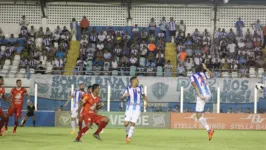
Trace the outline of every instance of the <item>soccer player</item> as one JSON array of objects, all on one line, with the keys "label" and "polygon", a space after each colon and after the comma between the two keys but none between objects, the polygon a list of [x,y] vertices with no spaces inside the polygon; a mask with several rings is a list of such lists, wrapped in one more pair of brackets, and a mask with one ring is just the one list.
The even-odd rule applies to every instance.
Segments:
[{"label": "soccer player", "polygon": [[84,95],[84,85],[82,81],[80,81],[79,84],[79,89],[74,91],[72,95],[70,97],[68,101],[64,104],[65,108],[73,97],[74,104],[73,102],[73,106],[71,106],[71,124],[72,130],[71,134],[76,134],[76,125],[78,122],[78,110],[80,101],[82,98],[83,93]]},{"label": "soccer player", "polygon": [[[78,112],[77,110],[78,115],[79,123],[78,121],[79,129],[79,133],[81,131],[82,127],[83,127],[86,125],[82,123],[84,123],[81,117],[80,116],[80,112],[82,107],[79,107]],[[92,86],[88,86],[87,91],[87,93],[85,93],[82,95],[82,99],[88,95],[92,93]],[[81,103],[83,103],[81,100],[79,106],[80,106],[84,105]]]},{"label": "soccer player", "polygon": [[29,102],[30,97],[26,89],[22,87],[22,81],[19,79],[16,81],[17,87],[12,89],[10,95],[10,96],[12,99],[12,104],[10,108],[9,106],[7,117],[7,121],[5,125],[5,130],[7,130],[8,123],[9,121],[9,117],[13,116],[14,113],[15,121],[13,132],[14,135],[16,132],[16,131],[18,124],[18,120],[20,119],[21,115],[21,113],[24,101],[24,95],[27,95]]},{"label": "soccer player", "polygon": [[2,133],[2,129],[5,123],[7,118],[6,118],[5,114],[2,109],[1,106],[1,99],[3,99],[5,101],[9,100],[7,99],[9,98],[5,96],[5,88],[3,87],[4,81],[4,79],[1,75],[0,77],[0,119],[1,117],[0,124],[0,136],[6,136],[4,135],[6,134]]},{"label": "soccer player", "polygon": [[125,89],[125,91],[122,97],[121,96],[121,100],[127,99],[127,103],[125,115],[124,124],[126,132],[126,143],[128,143],[130,142],[135,128],[135,124],[137,121],[141,113],[141,99],[144,98],[142,99],[146,102],[145,107],[146,108],[148,104],[148,100],[146,95],[144,93],[143,87],[139,86],[139,81],[137,77],[135,76],[130,78],[131,85]]},{"label": "soccer player", "polygon": [[109,120],[107,117],[103,116],[97,114],[97,110],[101,109],[103,107],[103,103],[100,103],[100,99],[99,95],[100,91],[100,88],[98,84],[94,84],[92,87],[92,93],[84,97],[83,100],[82,100],[84,104],[80,115],[81,119],[84,121],[86,126],[82,128],[75,140],[74,142],[80,142],[81,137],[84,135],[91,126],[93,123],[98,124],[98,128],[94,134],[93,135],[96,139],[101,140],[99,133],[105,128],[109,121]]},{"label": "soccer player", "polygon": [[21,123],[21,127],[23,127],[29,117],[31,117],[33,122],[33,126],[36,127],[35,121],[34,110],[35,112],[35,107],[31,101],[26,102],[28,103],[28,105],[26,115],[22,121]]},{"label": "soccer player", "polygon": [[207,79],[209,79],[213,77],[213,73],[207,68],[205,64],[201,64],[201,65],[197,67],[195,71],[196,71],[190,78],[192,84],[196,92],[197,96],[196,101],[197,99],[196,106],[196,116],[199,121],[203,127],[207,130],[209,136],[209,140],[211,140],[214,133],[214,130],[210,128],[206,120],[203,116],[202,114],[204,110],[205,103],[211,98],[211,92],[208,83]]}]

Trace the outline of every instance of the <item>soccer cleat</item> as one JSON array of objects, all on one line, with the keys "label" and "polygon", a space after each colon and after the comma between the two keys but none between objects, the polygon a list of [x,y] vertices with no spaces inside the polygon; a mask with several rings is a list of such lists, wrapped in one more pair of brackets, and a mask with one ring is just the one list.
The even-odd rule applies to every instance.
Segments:
[{"label": "soccer cleat", "polygon": [[77,133],[74,131],[71,132],[72,136],[73,135]]},{"label": "soccer cleat", "polygon": [[22,124],[19,126],[24,127],[24,125]]},{"label": "soccer cleat", "polygon": [[127,136],[126,141],[127,144],[131,142],[131,138],[128,138]]},{"label": "soccer cleat", "polygon": [[212,140],[212,137],[214,133],[214,131],[215,130],[211,129],[210,130],[208,133],[209,137],[209,141]]},{"label": "soccer cleat", "polygon": [[3,127],[1,130],[1,132],[3,132],[7,131],[7,128]]},{"label": "soccer cleat", "polygon": [[93,137],[99,140],[101,140],[101,139],[99,135],[100,134],[93,134]]},{"label": "soccer cleat", "polygon": [[16,130],[13,130],[12,134],[16,134]]},{"label": "soccer cleat", "polygon": [[72,142],[81,142],[81,140],[80,139],[76,139]]}]

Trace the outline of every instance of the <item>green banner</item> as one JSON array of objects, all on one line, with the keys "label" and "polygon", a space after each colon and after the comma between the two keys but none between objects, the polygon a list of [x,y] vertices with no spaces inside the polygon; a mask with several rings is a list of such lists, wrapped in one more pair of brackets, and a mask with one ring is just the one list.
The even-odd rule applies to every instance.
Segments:
[{"label": "green banner", "polygon": [[[139,118],[136,124],[137,127],[140,128],[170,128],[170,113],[142,113]],[[124,128],[124,121],[125,113],[123,112],[102,112],[99,114],[109,118],[109,123],[107,127],[108,128]],[[66,111],[62,111],[64,112],[56,112],[55,115],[55,126],[59,126],[61,127],[65,126],[69,127],[70,125],[71,119],[70,112]]]}]

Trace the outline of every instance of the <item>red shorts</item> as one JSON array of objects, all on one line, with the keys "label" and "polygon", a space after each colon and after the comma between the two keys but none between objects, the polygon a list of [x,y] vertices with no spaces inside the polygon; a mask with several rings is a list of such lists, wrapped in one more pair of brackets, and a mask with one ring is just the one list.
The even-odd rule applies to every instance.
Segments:
[{"label": "red shorts", "polygon": [[1,107],[0,109],[0,117],[4,117],[5,115]]},{"label": "red shorts", "polygon": [[84,120],[85,124],[88,125],[88,124],[92,125],[94,123],[98,125],[99,125],[101,121],[104,116],[99,115],[95,113],[86,113],[81,115],[82,120]]},{"label": "red shorts", "polygon": [[16,118],[20,118],[22,113],[22,108],[20,107],[9,107],[7,115],[8,117],[13,116],[14,113],[15,115]]}]

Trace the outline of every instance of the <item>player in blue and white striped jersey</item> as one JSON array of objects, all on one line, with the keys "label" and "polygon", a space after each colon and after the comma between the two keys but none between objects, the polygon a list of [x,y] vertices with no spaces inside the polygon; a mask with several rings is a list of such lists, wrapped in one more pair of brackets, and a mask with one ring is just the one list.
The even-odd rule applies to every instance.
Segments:
[{"label": "player in blue and white striped jersey", "polygon": [[78,112],[79,104],[82,98],[82,96],[85,92],[84,91],[84,86],[83,82],[79,82],[79,89],[74,91],[72,95],[70,96],[68,101],[66,102],[64,106],[67,106],[71,99],[73,98],[73,102],[74,101],[72,106],[71,107],[71,124],[72,130],[71,134],[76,134],[76,124],[78,124]]},{"label": "player in blue and white striped jersey", "polygon": [[202,115],[206,101],[208,101],[211,97],[211,92],[208,83],[207,79],[209,79],[213,77],[213,73],[207,68],[205,64],[200,64],[196,69],[195,74],[193,74],[190,78],[192,85],[193,85],[197,95],[196,109],[196,116],[199,121],[203,127],[207,130],[209,136],[209,140],[211,140],[214,132],[214,130],[210,128],[206,120]]},{"label": "player in blue and white striped jersey", "polygon": [[126,143],[129,143],[133,134],[135,128],[135,124],[137,121],[141,113],[142,99],[146,102],[144,104],[146,109],[147,105],[148,105],[148,101],[143,89],[140,85],[139,87],[139,82],[138,78],[134,76],[130,78],[131,85],[125,89],[125,91],[122,97],[121,96],[121,100],[127,99],[127,103],[125,115],[124,124],[126,132]]}]

